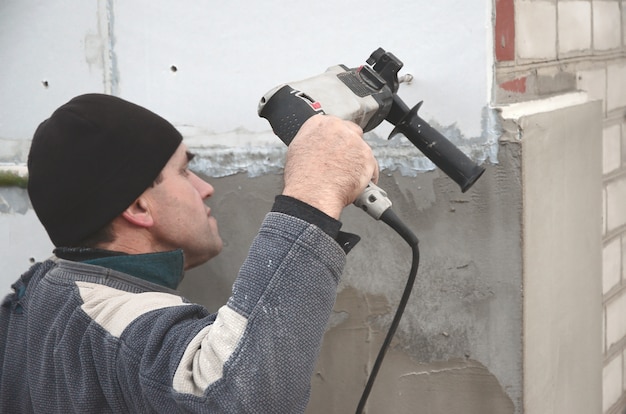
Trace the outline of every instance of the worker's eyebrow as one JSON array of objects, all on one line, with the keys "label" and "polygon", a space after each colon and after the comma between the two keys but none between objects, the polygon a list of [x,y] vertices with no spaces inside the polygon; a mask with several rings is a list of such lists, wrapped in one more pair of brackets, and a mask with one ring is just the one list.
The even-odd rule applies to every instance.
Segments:
[{"label": "worker's eyebrow", "polygon": [[192,153],[188,151],[186,152],[187,160],[188,163],[192,161],[196,155],[197,154]]}]

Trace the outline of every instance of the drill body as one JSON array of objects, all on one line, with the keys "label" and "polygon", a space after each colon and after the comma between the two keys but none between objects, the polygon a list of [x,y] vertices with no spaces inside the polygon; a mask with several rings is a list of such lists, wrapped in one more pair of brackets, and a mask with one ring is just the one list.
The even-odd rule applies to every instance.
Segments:
[{"label": "drill body", "polygon": [[278,137],[288,145],[304,122],[310,117],[319,113],[330,114],[357,124],[366,132],[372,130],[384,120],[392,105],[393,93],[385,81],[369,66],[350,69],[342,64],[328,68],[324,73],[314,77],[278,86],[267,93],[261,100],[259,107],[259,115],[268,119]]}]

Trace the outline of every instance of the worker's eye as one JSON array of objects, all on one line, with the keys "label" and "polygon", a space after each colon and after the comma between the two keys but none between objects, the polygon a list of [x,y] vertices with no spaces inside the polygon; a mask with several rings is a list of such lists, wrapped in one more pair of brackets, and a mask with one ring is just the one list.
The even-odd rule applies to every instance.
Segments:
[{"label": "worker's eye", "polygon": [[181,170],[181,175],[185,176],[185,177],[189,176],[190,172],[190,170],[186,167],[182,169]]}]

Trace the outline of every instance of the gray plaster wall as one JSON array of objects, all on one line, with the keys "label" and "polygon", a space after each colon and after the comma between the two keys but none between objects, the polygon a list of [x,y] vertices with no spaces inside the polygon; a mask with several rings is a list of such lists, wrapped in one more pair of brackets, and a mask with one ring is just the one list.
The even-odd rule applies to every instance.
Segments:
[{"label": "gray plaster wall", "polygon": [[[520,146],[514,143],[502,143],[499,164],[486,166],[488,170],[470,191],[462,193],[454,183],[437,171],[407,177],[384,170],[379,184],[388,192],[397,213],[420,239],[421,263],[411,299],[370,398],[369,412],[419,413],[520,413],[522,396],[521,238]],[[402,293],[411,264],[411,252],[405,242],[383,223],[375,221],[354,206],[343,213],[344,230],[359,234],[363,238],[350,255],[315,375],[309,413],[345,413],[355,410],[367,377]],[[281,185],[281,175],[270,175],[254,178],[240,175],[210,180],[216,189],[212,206],[226,244],[223,254],[203,267],[189,272],[180,289],[191,298],[209,306],[224,302],[230,293],[230,286],[255,231]]]}]

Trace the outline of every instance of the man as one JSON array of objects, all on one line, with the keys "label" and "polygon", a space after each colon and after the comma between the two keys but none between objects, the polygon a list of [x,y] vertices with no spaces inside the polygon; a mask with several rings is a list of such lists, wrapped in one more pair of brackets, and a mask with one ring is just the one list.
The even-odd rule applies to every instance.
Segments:
[{"label": "man", "polygon": [[378,179],[378,166],[357,125],[331,117],[318,115],[305,123],[288,149],[284,175],[284,189],[264,221],[235,282],[229,301],[215,314],[180,297],[175,290],[185,270],[206,262],[222,249],[217,223],[204,201],[213,195],[214,188],[187,169],[191,158],[178,131],[165,120],[146,109],[110,95],[90,94],[76,97],[55,111],[35,132],[29,155],[29,194],[36,213],[56,247],[53,258],[36,264],[21,276],[0,308],[0,413],[303,413],[308,400],[310,380],[324,330],[335,299],[335,289],[354,238],[340,231],[339,215],[371,181]]}]

